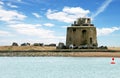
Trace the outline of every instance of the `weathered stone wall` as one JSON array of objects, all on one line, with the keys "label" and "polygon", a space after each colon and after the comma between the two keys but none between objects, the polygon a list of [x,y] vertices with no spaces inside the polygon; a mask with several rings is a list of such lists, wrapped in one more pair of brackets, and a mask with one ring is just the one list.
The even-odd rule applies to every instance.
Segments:
[{"label": "weathered stone wall", "polygon": [[[74,24],[70,27],[67,28],[66,42],[66,46],[69,47],[70,45],[77,46],[85,45],[90,46],[97,46],[97,39],[96,34],[97,36],[96,31],[96,27],[92,26],[90,25],[92,24],[87,25],[87,24],[83,22],[83,24],[86,24],[86,26],[80,26],[82,25],[78,26],[79,24],[78,23],[76,24],[77,26],[73,26]],[[80,20],[79,22],[81,22]]]}]

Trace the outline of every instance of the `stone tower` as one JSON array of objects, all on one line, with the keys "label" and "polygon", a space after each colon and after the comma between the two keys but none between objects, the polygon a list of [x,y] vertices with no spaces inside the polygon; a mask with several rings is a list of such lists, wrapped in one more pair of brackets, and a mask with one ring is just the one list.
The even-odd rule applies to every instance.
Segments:
[{"label": "stone tower", "polygon": [[86,48],[93,47],[97,47],[97,41],[96,32],[96,28],[93,23],[92,25],[91,23],[91,19],[89,18],[78,18],[77,21],[74,21],[74,24],[71,25],[71,27],[67,27],[67,31],[66,42],[66,47],[70,47],[71,45],[79,47],[86,46],[88,47]]}]

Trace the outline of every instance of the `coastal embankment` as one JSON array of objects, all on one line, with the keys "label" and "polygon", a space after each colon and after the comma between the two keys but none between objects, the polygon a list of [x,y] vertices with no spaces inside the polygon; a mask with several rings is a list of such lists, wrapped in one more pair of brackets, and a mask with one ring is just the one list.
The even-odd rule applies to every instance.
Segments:
[{"label": "coastal embankment", "polygon": [[19,57],[26,56],[36,57],[39,56],[57,56],[72,57],[120,57],[120,49],[118,48],[116,49],[115,47],[106,49],[56,49],[56,47],[46,46],[41,47],[39,46],[1,46],[0,49],[0,56],[11,56],[9,57],[16,56],[21,56]]}]

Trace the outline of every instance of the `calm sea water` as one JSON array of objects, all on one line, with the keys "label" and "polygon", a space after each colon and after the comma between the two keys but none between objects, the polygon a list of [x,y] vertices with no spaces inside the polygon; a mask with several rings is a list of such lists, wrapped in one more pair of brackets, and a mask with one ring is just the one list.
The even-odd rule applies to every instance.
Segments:
[{"label": "calm sea water", "polygon": [[111,63],[110,65],[111,59],[112,58],[107,58],[101,57],[103,58],[93,57],[0,57],[0,78],[119,78],[120,76],[120,58],[115,58],[115,60],[116,64],[112,65]]}]

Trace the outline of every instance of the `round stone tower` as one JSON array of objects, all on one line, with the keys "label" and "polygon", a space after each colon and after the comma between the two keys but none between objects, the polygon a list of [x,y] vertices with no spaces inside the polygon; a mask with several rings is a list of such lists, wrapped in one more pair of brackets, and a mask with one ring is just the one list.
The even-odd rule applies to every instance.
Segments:
[{"label": "round stone tower", "polygon": [[87,48],[92,47],[97,47],[97,38],[96,34],[97,36],[96,32],[96,28],[93,23],[92,25],[91,23],[91,19],[89,18],[78,18],[77,21],[74,21],[74,24],[71,25],[71,27],[67,27],[67,31],[66,42],[66,47],[70,47],[71,45],[75,46],[80,47],[86,46]]}]

